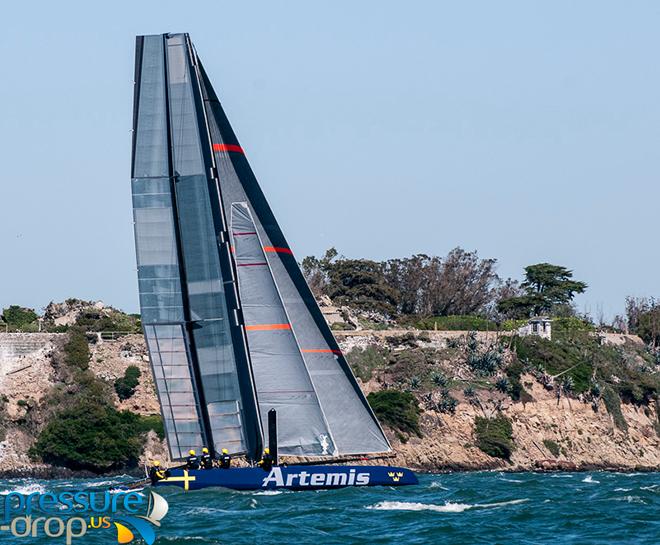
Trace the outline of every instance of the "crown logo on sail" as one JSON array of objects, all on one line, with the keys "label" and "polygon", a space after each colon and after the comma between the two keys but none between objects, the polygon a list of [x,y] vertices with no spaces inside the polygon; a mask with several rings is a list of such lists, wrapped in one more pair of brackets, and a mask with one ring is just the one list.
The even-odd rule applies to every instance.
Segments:
[{"label": "crown logo on sail", "polygon": [[395,482],[398,482],[404,475],[404,473],[402,472],[388,472],[388,476]]}]

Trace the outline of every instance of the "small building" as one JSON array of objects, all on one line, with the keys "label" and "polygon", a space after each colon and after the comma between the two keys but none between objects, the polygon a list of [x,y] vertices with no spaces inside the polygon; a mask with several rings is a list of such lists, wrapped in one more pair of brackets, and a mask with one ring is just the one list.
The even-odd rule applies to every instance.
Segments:
[{"label": "small building", "polygon": [[526,324],[518,329],[518,334],[522,336],[536,335],[546,339],[551,340],[551,326],[552,320],[546,316],[540,316],[536,317],[530,318]]}]

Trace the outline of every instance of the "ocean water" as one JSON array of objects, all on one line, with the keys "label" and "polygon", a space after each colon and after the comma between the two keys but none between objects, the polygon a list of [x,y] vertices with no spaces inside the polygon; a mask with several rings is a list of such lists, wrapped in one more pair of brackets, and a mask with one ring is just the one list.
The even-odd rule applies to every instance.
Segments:
[{"label": "ocean water", "polygon": [[[660,544],[660,473],[515,473],[479,472],[430,475],[420,475],[420,486],[396,488],[378,487],[305,492],[279,491],[240,492],[217,489],[189,492],[174,488],[159,488],[158,492],[168,500],[170,510],[157,532],[157,544],[279,544],[436,544],[617,544]],[[112,490],[115,494],[130,477],[66,481],[0,480],[0,496],[14,490],[25,493],[79,489]],[[72,542],[86,545],[117,543],[115,528],[91,532]],[[64,538],[32,537],[19,539],[0,531],[0,543],[64,543]]]}]

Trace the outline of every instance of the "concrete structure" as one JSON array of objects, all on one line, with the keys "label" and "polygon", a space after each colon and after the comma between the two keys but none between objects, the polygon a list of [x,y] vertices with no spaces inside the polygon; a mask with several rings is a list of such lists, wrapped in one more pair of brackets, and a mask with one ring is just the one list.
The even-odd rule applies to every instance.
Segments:
[{"label": "concrete structure", "polygon": [[551,340],[551,319],[545,316],[540,316],[531,318],[530,318],[526,324],[518,329],[518,334],[522,336],[536,335],[546,339]]}]

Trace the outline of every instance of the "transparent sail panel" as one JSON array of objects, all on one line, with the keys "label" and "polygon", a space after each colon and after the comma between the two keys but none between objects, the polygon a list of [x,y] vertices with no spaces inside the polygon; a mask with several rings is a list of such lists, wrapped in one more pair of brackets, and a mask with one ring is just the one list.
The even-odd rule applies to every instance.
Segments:
[{"label": "transparent sail panel", "polygon": [[267,421],[267,414],[270,409],[276,409],[278,421],[278,449],[281,454],[294,455],[334,455],[334,446],[311,381],[273,278],[248,208],[245,203],[233,203],[231,207],[231,231],[244,319],[262,421]]},{"label": "transparent sail panel", "polygon": [[159,397],[172,458],[179,459],[185,457],[190,449],[198,450],[203,441],[201,427],[186,346],[183,328],[178,325],[146,325],[144,329]]},{"label": "transparent sail panel", "polygon": [[241,420],[241,398],[224,290],[224,285],[220,265],[217,238],[215,234],[206,176],[182,176],[177,179],[176,188],[181,238],[185,267],[190,316],[194,323],[192,331],[204,396],[209,416],[209,422],[216,451],[226,447],[231,453],[245,452],[246,446],[243,436]]},{"label": "transparent sail panel", "polygon": [[143,326],[162,411],[171,456],[174,460],[186,456],[189,449],[198,447],[204,443],[201,419],[191,360],[184,331],[184,303],[181,284],[173,199],[169,174],[164,44],[162,36],[148,36],[138,40],[137,63],[136,100],[132,192],[140,303]]}]

